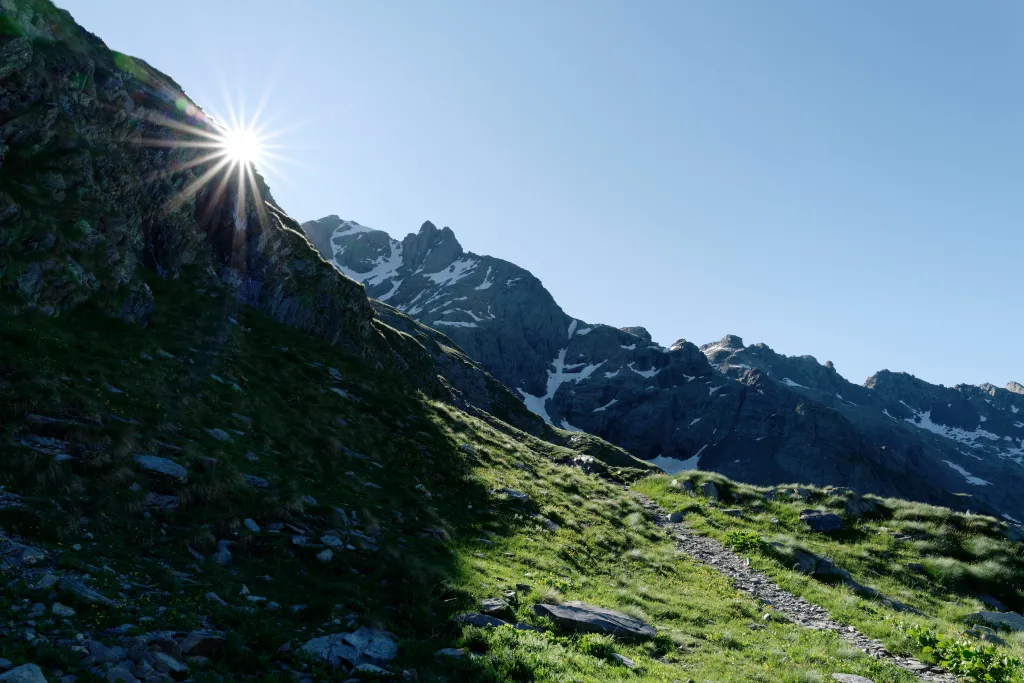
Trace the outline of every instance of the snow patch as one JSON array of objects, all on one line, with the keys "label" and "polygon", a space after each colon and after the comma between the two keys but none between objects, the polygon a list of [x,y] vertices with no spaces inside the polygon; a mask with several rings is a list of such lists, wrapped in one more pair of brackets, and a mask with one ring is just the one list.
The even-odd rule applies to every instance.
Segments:
[{"label": "snow patch", "polygon": [[985,485],[989,485],[992,483],[973,475],[962,467],[948,460],[943,460],[947,465],[962,475],[968,484],[983,486]]},{"label": "snow patch", "polygon": [[434,321],[434,325],[441,325],[454,327],[475,328],[479,326],[474,322],[450,321],[444,320]]},{"label": "snow patch", "polygon": [[792,388],[797,387],[807,389],[807,387],[796,382],[788,378],[783,378],[782,383],[787,386]]},{"label": "snow patch", "polygon": [[492,272],[492,267],[488,265],[488,269],[484,279],[483,283],[474,288],[478,291],[489,289],[493,285]]},{"label": "snow patch", "polygon": [[391,282],[391,289],[386,293],[378,298],[378,301],[385,302],[393,296],[401,285],[403,281],[402,279],[396,279]]},{"label": "snow patch", "polygon": [[584,430],[578,428],[568,423],[567,419],[563,419],[559,426],[564,430],[572,432],[584,432]]},{"label": "snow patch", "polygon": [[620,345],[622,349],[630,351],[632,351],[636,349],[636,343],[629,345]]},{"label": "snow patch", "polygon": [[593,410],[592,412],[599,412],[604,411],[610,407],[618,402],[618,399],[613,398],[610,402],[600,407]]},{"label": "snow patch", "polygon": [[715,393],[723,388],[723,386],[713,386],[709,388],[709,396],[713,396]]},{"label": "snow patch", "polygon": [[612,378],[618,375],[620,370],[618,368],[617,370],[604,373],[605,378]]},{"label": "snow patch", "polygon": [[694,419],[689,423],[691,427],[695,425],[699,422],[701,421],[702,417],[698,417]]},{"label": "snow patch", "polygon": [[642,376],[648,379],[653,377],[657,375],[661,370],[652,368],[648,370],[639,370],[634,367],[634,362],[631,362],[627,367],[637,374]]},{"label": "snow patch", "polygon": [[568,339],[572,337],[577,327],[578,321],[574,320],[570,323],[568,330]]},{"label": "snow patch", "polygon": [[[546,385],[546,393],[542,396],[536,396],[529,394],[520,388],[516,389],[523,397],[524,403],[528,409],[541,417],[549,424],[554,425],[546,410],[546,404],[555,394],[561,385],[568,382],[577,383],[586,379],[606,361],[588,365],[577,373],[566,372],[565,358],[568,348],[562,348],[549,367],[548,374]],[[572,368],[580,367],[577,365]]]},{"label": "snow patch", "polygon": [[437,273],[431,273],[426,275],[433,283],[443,286],[448,286],[457,282],[467,276],[475,269],[479,262],[475,260],[466,258],[458,259],[445,269]]},{"label": "snow patch", "polygon": [[981,447],[988,444],[978,443],[978,439],[991,440],[996,442],[1000,441],[1000,436],[979,428],[971,432],[958,428],[951,427],[934,423],[931,419],[931,410],[921,412],[915,412],[915,418],[906,418],[905,421],[925,430],[966,445],[972,448]]},{"label": "snow patch", "polygon": [[1012,413],[1015,414],[1019,413],[1019,410],[1017,406],[1015,405],[1011,405],[1010,408]]},{"label": "snow patch", "polygon": [[580,329],[576,331],[576,334],[581,336],[589,333],[594,329],[592,328],[588,327],[586,328]]},{"label": "snow patch", "polygon": [[[341,247],[332,240],[332,260],[335,267],[347,276],[368,286],[379,284],[394,276],[403,264],[403,244],[395,240],[390,240],[387,255],[382,255],[370,265],[369,269],[361,272],[341,265],[340,258],[345,253],[345,247]],[[358,232],[369,232],[370,228],[364,228]],[[349,231],[347,234],[356,234]]]},{"label": "snow patch", "polygon": [[887,417],[893,420],[898,422],[899,420],[890,414],[888,413],[887,409],[883,409],[882,413]]},{"label": "snow patch", "polygon": [[836,398],[845,403],[856,406],[857,404],[851,401],[844,399],[837,391],[835,394]]},{"label": "snow patch", "polygon": [[648,462],[650,462],[661,469],[667,474],[675,474],[680,472],[698,469],[700,454],[706,447],[706,445],[693,456],[684,460],[659,455]]},{"label": "snow patch", "polygon": [[507,280],[506,283],[506,287],[510,287],[516,282],[522,279],[523,278],[518,277],[516,278],[512,278]]}]

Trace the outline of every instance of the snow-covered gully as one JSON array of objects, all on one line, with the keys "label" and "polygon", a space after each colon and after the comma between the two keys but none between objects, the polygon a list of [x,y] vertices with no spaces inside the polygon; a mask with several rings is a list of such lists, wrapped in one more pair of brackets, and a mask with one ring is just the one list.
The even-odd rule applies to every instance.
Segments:
[{"label": "snow-covered gully", "polygon": [[943,669],[926,664],[912,658],[893,654],[880,642],[866,636],[853,627],[833,620],[828,611],[782,589],[763,573],[749,567],[745,559],[729,550],[715,540],[697,534],[683,524],[671,522],[666,512],[650,499],[640,494],[634,494],[649,512],[657,525],[665,530],[680,551],[732,579],[737,588],[785,615],[800,626],[816,630],[835,632],[841,638],[859,648],[873,658],[888,660],[921,680],[931,683],[956,683],[956,677]]}]

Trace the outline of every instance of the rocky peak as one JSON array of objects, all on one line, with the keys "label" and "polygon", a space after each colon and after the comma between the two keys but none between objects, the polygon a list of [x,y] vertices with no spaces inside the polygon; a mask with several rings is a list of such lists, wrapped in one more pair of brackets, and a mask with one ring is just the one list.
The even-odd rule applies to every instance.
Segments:
[{"label": "rocky peak", "polygon": [[449,227],[445,227],[440,230],[429,221],[425,221],[416,235],[411,233],[402,240],[402,252],[405,263],[416,268],[421,268],[423,272],[430,273],[439,272],[448,267],[465,254],[453,231]]},{"label": "rocky peak", "polygon": [[647,343],[652,343],[652,338],[649,332],[644,327],[638,326],[630,326],[619,328],[620,330],[640,339]]},{"label": "rocky peak", "polygon": [[1024,386],[1017,382],[1012,381],[1007,384],[1006,389],[1012,393],[1024,395]]}]

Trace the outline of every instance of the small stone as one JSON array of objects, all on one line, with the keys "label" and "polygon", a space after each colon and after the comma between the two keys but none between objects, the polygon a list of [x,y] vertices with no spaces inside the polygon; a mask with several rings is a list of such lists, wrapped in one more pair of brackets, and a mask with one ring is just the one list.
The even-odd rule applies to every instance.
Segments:
[{"label": "small stone", "polygon": [[68,606],[66,606],[56,601],[51,607],[51,610],[54,615],[61,617],[73,617],[76,613],[74,609]]},{"label": "small stone", "polygon": [[505,600],[498,598],[487,598],[480,601],[480,610],[483,614],[500,617],[510,618],[513,614],[512,608]]},{"label": "small stone", "polygon": [[222,607],[229,607],[228,603],[226,602],[213,591],[206,593],[204,597],[208,600]]},{"label": "small stone", "polygon": [[254,488],[265,489],[269,487],[269,482],[265,479],[259,476],[246,474],[244,477],[247,483]]},{"label": "small stone", "polygon": [[634,661],[627,657],[618,653],[613,653],[612,657],[614,660],[630,669],[634,669],[636,665]]},{"label": "small stone", "polygon": [[231,542],[223,539],[218,542],[218,549],[214,555],[214,561],[218,564],[223,566],[230,563],[232,556],[229,547]]},{"label": "small stone", "polygon": [[255,521],[250,518],[246,518],[243,522],[243,525],[249,530],[254,533],[260,533],[261,530],[259,526]]},{"label": "small stone", "polygon": [[230,434],[223,430],[219,428],[213,428],[203,430],[210,436],[216,440],[223,442],[226,442],[231,440]]},{"label": "small stone", "polygon": [[140,454],[136,454],[133,459],[139,467],[148,472],[162,475],[183,483],[187,482],[187,472],[184,467],[168,459],[157,456]]},{"label": "small stone", "polygon": [[324,563],[332,562],[334,556],[333,552],[329,547],[316,555],[317,560]]},{"label": "small stone", "polygon": [[441,657],[462,658],[466,653],[468,651],[464,648],[446,648],[438,650],[435,654],[435,656]]}]

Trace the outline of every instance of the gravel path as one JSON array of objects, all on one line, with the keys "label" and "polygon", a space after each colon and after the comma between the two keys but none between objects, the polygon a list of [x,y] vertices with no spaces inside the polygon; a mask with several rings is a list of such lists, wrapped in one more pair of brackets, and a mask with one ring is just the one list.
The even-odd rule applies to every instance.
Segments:
[{"label": "gravel path", "polygon": [[664,529],[675,542],[679,550],[732,579],[737,588],[787,616],[798,625],[815,630],[836,632],[842,639],[854,645],[875,659],[886,659],[920,679],[932,683],[956,683],[957,677],[941,668],[929,665],[914,659],[890,653],[882,643],[866,636],[853,627],[833,620],[828,611],[782,589],[764,574],[749,567],[747,561],[714,540],[697,534],[681,523],[672,523],[663,509],[644,495],[634,494],[652,515],[656,524]]}]

